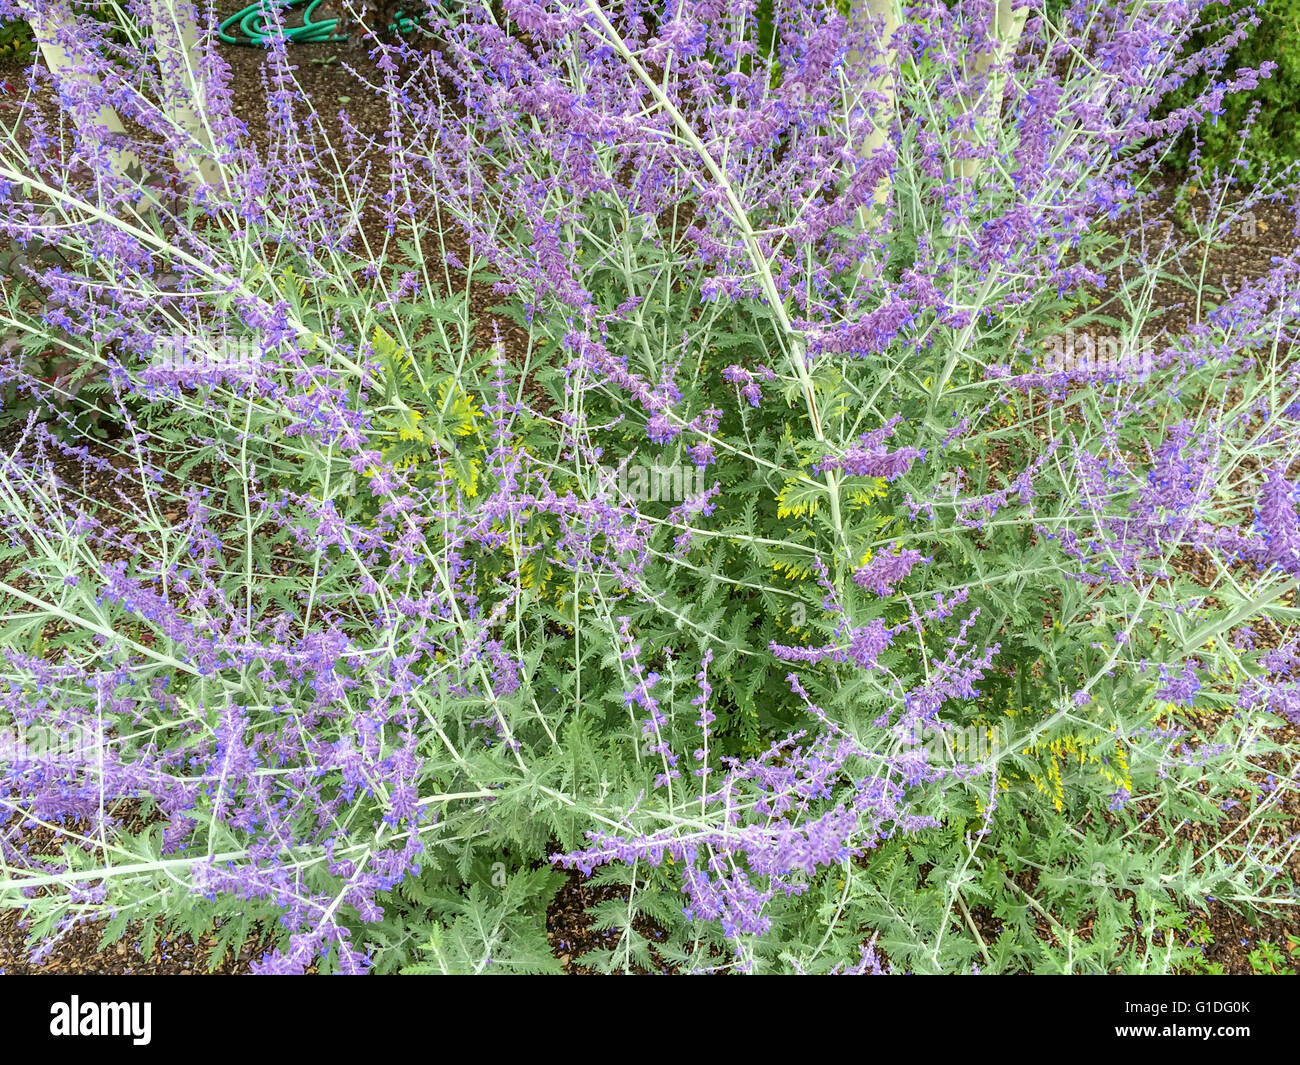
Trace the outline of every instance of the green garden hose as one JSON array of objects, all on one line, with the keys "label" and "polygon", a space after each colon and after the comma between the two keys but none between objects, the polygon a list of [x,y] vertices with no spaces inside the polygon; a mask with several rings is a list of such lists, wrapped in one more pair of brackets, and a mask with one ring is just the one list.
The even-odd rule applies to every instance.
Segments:
[{"label": "green garden hose", "polygon": [[[257,0],[220,22],[219,29],[220,40],[228,44],[259,45],[276,36],[277,32],[269,18],[268,8],[276,6],[288,10],[304,7],[301,26],[284,26],[278,33],[286,40],[295,43],[332,43],[345,41],[348,35],[337,33],[339,18],[330,18],[314,21],[311,15],[323,0]],[[390,31],[408,33],[415,26],[415,19],[398,13],[389,27]]]}]

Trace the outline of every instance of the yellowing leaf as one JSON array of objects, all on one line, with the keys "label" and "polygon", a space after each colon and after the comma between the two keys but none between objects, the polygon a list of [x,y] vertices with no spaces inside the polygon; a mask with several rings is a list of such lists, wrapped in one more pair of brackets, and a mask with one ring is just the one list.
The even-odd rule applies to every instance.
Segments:
[{"label": "yellowing leaf", "polygon": [[884,478],[874,477],[869,478],[846,489],[845,497],[847,501],[856,504],[866,504],[888,495],[888,483]]},{"label": "yellowing leaf", "polygon": [[812,575],[813,571],[810,563],[791,559],[773,562],[772,566],[775,571],[791,579],[798,580],[806,579]]},{"label": "yellowing leaf", "polygon": [[469,435],[475,431],[475,418],[482,415],[471,398],[456,384],[452,378],[448,377],[441,382],[438,389],[438,404],[441,425],[450,435],[461,436]]},{"label": "yellowing leaf", "polygon": [[394,339],[381,327],[375,325],[371,339],[371,345],[377,355],[383,358],[392,358],[400,352],[400,347]]},{"label": "yellowing leaf", "polygon": [[823,491],[822,487],[814,483],[790,479],[785,484],[777,497],[778,509],[777,518],[800,517],[815,513]]},{"label": "yellowing leaf", "polygon": [[479,475],[481,467],[477,460],[466,459],[457,454],[451,468],[454,479],[466,496],[472,498],[476,496]]},{"label": "yellowing leaf", "polygon": [[409,408],[399,411],[395,417],[399,440],[408,441],[424,442],[425,436],[419,424],[423,416],[419,411]]}]

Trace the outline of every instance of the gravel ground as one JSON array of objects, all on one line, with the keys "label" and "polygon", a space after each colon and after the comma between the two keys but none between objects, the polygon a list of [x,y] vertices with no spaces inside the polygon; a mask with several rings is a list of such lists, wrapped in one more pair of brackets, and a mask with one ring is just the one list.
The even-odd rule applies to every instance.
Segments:
[{"label": "gravel ground", "polygon": [[101,946],[102,925],[96,924],[76,929],[61,940],[49,956],[37,962],[30,960],[17,911],[0,912],[0,975],[206,975],[236,975],[248,973],[250,964],[264,953],[268,946],[250,937],[236,957],[229,951],[214,969],[209,961],[216,935],[208,935],[196,942],[186,935],[156,943],[148,956],[144,955],[138,927],[132,935]]}]

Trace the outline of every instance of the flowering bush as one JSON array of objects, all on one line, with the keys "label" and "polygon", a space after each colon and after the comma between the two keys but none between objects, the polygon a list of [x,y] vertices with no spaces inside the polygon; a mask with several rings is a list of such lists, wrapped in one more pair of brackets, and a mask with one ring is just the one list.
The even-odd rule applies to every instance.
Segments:
[{"label": "flowering bush", "polygon": [[[279,937],[261,972],[555,970],[537,919],[566,867],[626,888],[626,901],[597,908],[613,945],[583,960],[606,971],[1147,971],[1187,965],[1191,949],[1170,933],[1193,904],[1269,907],[1295,849],[1279,811],[1296,780],[1281,727],[1298,724],[1294,622],[1300,535],[1290,454],[1297,429],[1295,256],[1225,299],[1192,273],[1178,308],[1160,286],[1280,185],[1198,219],[1194,236],[1160,226],[1156,167],[1185,128],[1269,71],[1233,71],[1187,107],[1154,118],[1160,99],[1214,57],[1182,52],[1201,3],[1078,4],[1050,22],[1033,3],[854,4],[737,0],[433,4],[407,39],[373,42],[372,90],[390,105],[383,173],[366,170],[367,135],[343,116],[346,144],[332,145],[274,38],[266,55],[268,144],[259,149],[231,111],[229,71],[203,25],[197,52],[179,47],[195,13],[139,0],[134,21],[154,29],[123,44],[53,3],[48,22],[68,60],[53,73],[65,125],[37,116],[0,153],[5,235],[25,253],[4,277],[4,384],[27,405],[3,457],[3,723],[90,737],[74,750],[11,757],[0,785],[0,891],[45,945],[79,921],[110,914],[109,935],[139,917],[236,941],[259,922]],[[1115,359],[1048,360],[1054,337],[1096,328],[1115,339]],[[488,286],[526,344],[509,345],[471,310],[471,294]],[[1179,833],[1245,804],[1237,829],[1199,849]],[[630,470],[701,470],[667,491],[629,492]],[[118,428],[108,446],[86,446],[78,418],[91,403]],[[73,369],[49,379],[33,362],[52,350]]]}]

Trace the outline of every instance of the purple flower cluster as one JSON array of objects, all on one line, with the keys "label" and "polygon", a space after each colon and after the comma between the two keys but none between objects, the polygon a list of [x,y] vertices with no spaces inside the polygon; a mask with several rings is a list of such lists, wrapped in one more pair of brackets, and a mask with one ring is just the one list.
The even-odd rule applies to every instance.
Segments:
[{"label": "purple flower cluster", "polygon": [[873,592],[878,596],[889,596],[896,585],[909,575],[916,564],[923,561],[924,557],[920,551],[915,549],[904,549],[896,553],[889,552],[875,555],[864,565],[854,571],[852,580],[860,586]]}]

